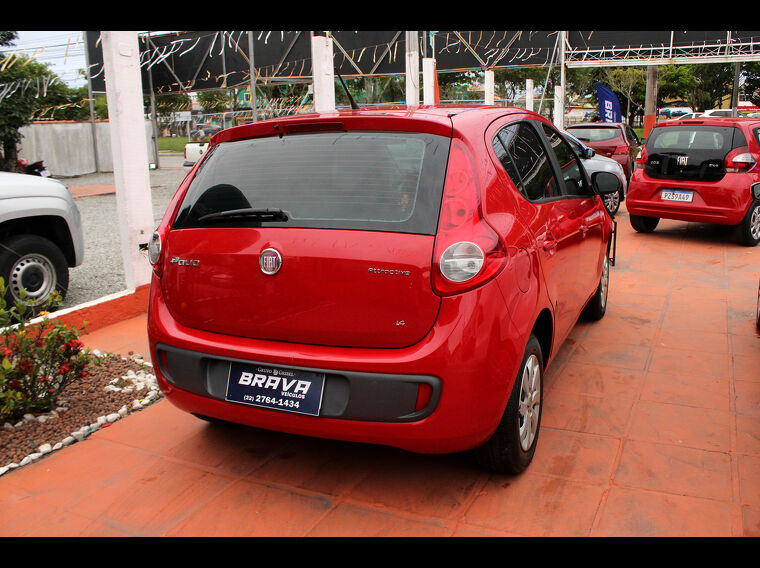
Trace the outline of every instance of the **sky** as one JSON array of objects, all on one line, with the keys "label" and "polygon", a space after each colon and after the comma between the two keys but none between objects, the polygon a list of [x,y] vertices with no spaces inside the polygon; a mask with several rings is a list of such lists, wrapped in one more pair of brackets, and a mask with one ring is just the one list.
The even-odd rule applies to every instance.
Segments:
[{"label": "sky", "polygon": [[38,62],[50,64],[50,68],[63,81],[71,87],[80,87],[86,85],[86,80],[78,74],[78,70],[85,68],[85,51],[82,31],[46,31],[17,31],[18,37],[12,45],[1,49],[0,53],[15,53],[20,55],[33,56]]}]

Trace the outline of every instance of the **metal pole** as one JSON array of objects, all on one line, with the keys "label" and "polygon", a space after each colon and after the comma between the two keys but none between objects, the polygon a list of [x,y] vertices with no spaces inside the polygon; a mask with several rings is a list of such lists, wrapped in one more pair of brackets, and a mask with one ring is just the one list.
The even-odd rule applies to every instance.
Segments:
[{"label": "metal pole", "polygon": [[735,65],[735,69],[733,86],[732,93],[732,116],[737,118],[738,114],[738,109],[739,85],[741,66],[741,62],[736,61]]},{"label": "metal pole", "polygon": [[90,117],[92,137],[94,162],[95,166],[95,172],[99,172],[99,165],[97,145],[95,116],[90,67],[89,52],[89,45],[87,39],[87,31],[83,31],[85,47],[85,66],[88,90],[88,96]]},{"label": "metal pole", "polygon": [[255,80],[254,52],[253,45],[253,32],[248,30],[249,65],[250,74],[251,108],[253,117],[253,121],[257,121],[257,107],[256,103]]},{"label": "metal pole", "polygon": [[[155,167],[159,168],[158,134],[156,111],[156,105],[152,77],[152,71],[149,67],[148,71],[149,87],[150,91],[151,113],[151,118],[153,134],[152,138],[153,142],[153,150]],[[148,44],[150,47],[150,32],[148,32]]]}]

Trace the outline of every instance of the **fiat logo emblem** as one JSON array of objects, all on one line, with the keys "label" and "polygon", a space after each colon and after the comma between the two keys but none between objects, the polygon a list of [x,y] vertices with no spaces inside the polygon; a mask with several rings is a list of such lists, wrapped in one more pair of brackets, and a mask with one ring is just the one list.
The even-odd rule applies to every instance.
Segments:
[{"label": "fiat logo emblem", "polygon": [[278,272],[282,264],[282,258],[279,252],[272,247],[261,252],[259,258],[259,262],[262,272],[268,275],[272,275]]}]

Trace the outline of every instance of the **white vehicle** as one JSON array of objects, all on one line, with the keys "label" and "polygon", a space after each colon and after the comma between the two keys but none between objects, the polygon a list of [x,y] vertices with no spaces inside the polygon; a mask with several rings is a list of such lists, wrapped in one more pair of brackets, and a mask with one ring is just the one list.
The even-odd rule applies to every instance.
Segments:
[{"label": "white vehicle", "polygon": [[184,154],[186,159],[182,166],[191,167],[200,159],[207,147],[211,137],[222,129],[222,127],[214,124],[206,123],[200,123],[196,125],[195,129],[190,135],[190,141],[186,144]]},{"label": "white vehicle", "polygon": [[[79,211],[69,191],[62,183],[49,178],[10,172],[0,172],[0,276],[4,279],[6,287],[5,301],[11,305],[20,299],[37,312],[56,288],[65,298],[69,280],[69,268],[81,264],[84,254],[83,236]],[[22,288],[26,294],[22,300]]]},{"label": "white vehicle", "polygon": [[712,110],[707,110],[701,113],[701,117],[732,117],[733,113],[732,109],[710,109]]},{"label": "white vehicle", "polygon": [[614,159],[603,156],[597,155],[595,150],[585,145],[579,140],[571,134],[563,130],[562,132],[566,139],[581,158],[586,169],[590,175],[595,172],[602,171],[606,171],[615,174],[620,180],[622,185],[618,193],[604,194],[603,201],[608,211],[613,215],[618,211],[621,202],[625,199],[625,195],[627,190],[627,180],[622,166]]},{"label": "white vehicle", "polygon": [[703,115],[699,112],[693,112],[691,113],[690,113],[673,118],[672,120],[677,120],[690,119],[697,118]]},{"label": "white vehicle", "polygon": [[183,162],[183,166],[188,167],[192,167],[201,157],[208,146],[208,142],[190,142],[185,145],[184,154],[185,161]]}]

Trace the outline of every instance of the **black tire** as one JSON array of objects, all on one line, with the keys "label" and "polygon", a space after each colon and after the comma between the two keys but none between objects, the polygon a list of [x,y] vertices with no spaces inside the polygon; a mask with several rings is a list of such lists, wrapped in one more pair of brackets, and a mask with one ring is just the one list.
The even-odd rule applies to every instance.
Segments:
[{"label": "black tire", "polygon": [[609,256],[607,253],[603,261],[602,270],[599,283],[595,294],[584,309],[583,315],[585,319],[596,321],[602,319],[606,312],[607,300],[609,288]]},{"label": "black tire", "polygon": [[632,226],[637,232],[644,233],[650,233],[654,231],[659,222],[659,218],[653,217],[646,217],[629,214],[629,219]]},{"label": "black tire", "polygon": [[755,200],[751,205],[743,221],[737,226],[739,242],[745,246],[756,246],[760,241],[760,200]]},{"label": "black tire", "polygon": [[[492,437],[482,446],[475,450],[475,458],[481,466],[490,471],[502,474],[519,474],[527,468],[534,456],[539,434],[543,401],[543,358],[539,342],[535,336],[531,335],[527,344],[524,356],[502,419]],[[529,404],[524,404],[523,387],[524,379],[528,381],[528,390],[532,390],[533,394]],[[538,403],[535,402],[536,388],[538,389]],[[529,433],[523,441],[521,434]]]},{"label": "black tire", "polygon": [[61,250],[51,240],[35,235],[18,235],[5,239],[0,245],[0,275],[4,278],[6,289],[5,299],[9,307],[21,298],[19,292],[22,287],[26,290],[27,295],[24,301],[34,314],[41,311],[53,290],[58,290],[64,299],[69,281],[68,264]]},{"label": "black tire", "polygon": [[602,199],[603,203],[611,216],[614,216],[617,212],[623,199],[623,194],[622,189],[615,193],[605,195]]}]

